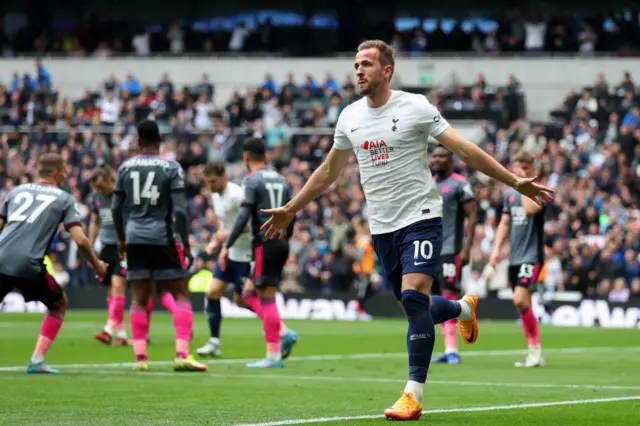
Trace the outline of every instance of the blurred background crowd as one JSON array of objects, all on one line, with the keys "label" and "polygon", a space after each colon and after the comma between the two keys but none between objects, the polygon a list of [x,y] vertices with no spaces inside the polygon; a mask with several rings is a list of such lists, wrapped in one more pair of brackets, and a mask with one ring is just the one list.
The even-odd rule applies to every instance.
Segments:
[{"label": "blurred background crowd", "polygon": [[[210,160],[226,161],[230,179],[239,183],[243,178],[242,143],[247,136],[263,136],[269,151],[269,160],[287,163],[285,173],[294,189],[298,191],[332,146],[332,129],[341,111],[357,98],[352,77],[332,75],[290,75],[286,81],[277,81],[270,75],[224,100],[216,96],[216,77],[205,74],[188,87],[177,87],[167,73],[156,85],[142,85],[135,74],[121,80],[105,73],[103,85],[90,88],[79,100],[61,96],[45,59],[34,61],[34,71],[0,82],[0,199],[15,185],[30,181],[39,154],[59,151],[70,164],[67,188],[82,204],[88,222],[92,190],[89,180],[93,167],[105,163],[116,167],[136,152],[135,124],[143,118],[156,118],[164,134],[163,154],[178,161],[185,169],[193,231],[191,245],[198,260],[194,268],[211,268],[216,260],[203,251],[219,224],[211,208],[210,194],[202,183],[202,166]],[[577,291],[588,297],[604,297],[620,302],[640,295],[640,106],[634,74],[608,75],[594,73],[592,86],[557,93],[557,106],[544,121],[529,121],[525,105],[526,95],[515,74],[506,82],[496,82],[483,75],[455,87],[420,89],[453,123],[470,119],[480,123],[481,134],[475,141],[508,168],[514,155],[523,149],[535,155],[540,180],[556,189],[556,200],[546,208],[545,236],[548,248],[544,290],[552,292]],[[0,40],[7,55],[23,52],[53,52],[71,55],[108,55],[128,52],[141,56],[167,51],[176,55],[189,51],[266,51],[295,54],[296,47],[282,41],[293,32],[334,35],[331,50],[352,50],[355,44],[339,23],[325,22],[321,17],[305,16],[300,25],[283,25],[274,17],[210,21],[208,26],[185,25],[149,26],[139,30],[128,24],[93,17],[66,31],[51,25],[37,31],[27,25]],[[393,43],[399,52],[411,55],[432,51],[474,51],[489,55],[512,50],[526,53],[615,51],[627,54],[640,46],[638,12],[614,13],[581,20],[537,17],[515,11],[493,19],[398,19],[381,26],[361,29],[360,35],[370,34]],[[354,157],[334,186],[299,214],[282,289],[286,292],[320,291],[326,293],[354,291],[363,280],[371,281],[376,289],[384,291],[368,228],[366,203],[360,184],[357,164]],[[506,287],[506,271],[490,277],[484,273],[502,210],[503,187],[456,161],[456,171],[470,178],[477,196],[479,218],[472,251],[472,263],[465,268],[464,285],[486,297]],[[92,272],[80,262],[76,250],[61,233],[50,246],[58,278],[72,285],[95,285]]]}]

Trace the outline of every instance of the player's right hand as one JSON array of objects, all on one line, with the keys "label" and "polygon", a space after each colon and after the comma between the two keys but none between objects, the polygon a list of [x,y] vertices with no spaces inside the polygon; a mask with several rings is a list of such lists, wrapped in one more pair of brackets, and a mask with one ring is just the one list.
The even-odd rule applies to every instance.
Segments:
[{"label": "player's right hand", "polygon": [[118,253],[121,260],[125,260],[126,258],[126,248],[125,241],[119,241],[118,244]]},{"label": "player's right hand", "polygon": [[108,268],[108,264],[103,261],[99,260],[97,264],[93,266],[97,276],[101,278],[105,276],[107,272]]},{"label": "player's right hand", "polygon": [[189,247],[189,250],[185,250],[185,257],[187,264],[187,268],[191,268],[191,267],[194,263],[194,257]]},{"label": "player's right hand", "polygon": [[290,212],[287,208],[283,207],[272,209],[261,210],[262,213],[267,214],[272,216],[261,226],[261,231],[266,230],[265,237],[269,239],[274,239],[276,238],[283,239],[290,224],[295,217],[295,213]]},{"label": "player's right hand", "polygon": [[489,259],[489,263],[494,269],[499,261],[499,253],[494,253],[496,252],[492,253]]}]

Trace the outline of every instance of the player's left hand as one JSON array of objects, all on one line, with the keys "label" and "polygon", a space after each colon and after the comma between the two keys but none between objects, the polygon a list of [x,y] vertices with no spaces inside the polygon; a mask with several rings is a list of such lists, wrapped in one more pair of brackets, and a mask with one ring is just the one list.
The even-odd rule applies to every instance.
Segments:
[{"label": "player's left hand", "polygon": [[542,202],[549,202],[554,200],[553,194],[556,192],[553,189],[536,183],[537,178],[537,177],[525,178],[519,178],[514,187],[520,193],[530,198],[539,205],[542,206]]},{"label": "player's left hand", "polygon": [[118,244],[118,253],[121,260],[125,260],[126,256],[126,248],[125,241],[119,241]]},{"label": "player's left hand", "polygon": [[219,265],[221,271],[224,272],[226,269],[228,261],[228,248],[224,247],[220,251],[218,259],[218,267]]}]

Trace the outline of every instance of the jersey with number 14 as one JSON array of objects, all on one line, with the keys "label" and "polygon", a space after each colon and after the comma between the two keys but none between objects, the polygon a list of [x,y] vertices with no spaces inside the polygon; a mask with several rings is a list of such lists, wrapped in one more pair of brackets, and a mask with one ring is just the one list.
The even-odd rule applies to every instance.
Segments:
[{"label": "jersey with number 14", "polygon": [[41,183],[31,183],[15,187],[7,196],[0,210],[0,217],[7,222],[0,236],[0,273],[18,278],[29,278],[38,276],[44,267],[43,263],[44,257],[58,229],[58,225],[62,222],[67,229],[81,223],[81,216],[75,200],[71,195],[54,185]]},{"label": "jersey with number 14", "polygon": [[[264,170],[258,170],[244,178],[243,182],[244,192],[244,198],[242,204],[251,208],[250,228],[252,241],[255,246],[266,241],[265,232],[260,230],[261,226],[268,221],[271,216],[261,212],[261,210],[271,209],[283,206],[290,201],[292,195],[292,191],[285,177],[276,171]],[[288,234],[291,235],[291,228]]]},{"label": "jersey with number 14", "polygon": [[139,155],[124,162],[119,169],[114,192],[119,196],[124,198],[125,211],[123,220],[126,224],[126,243],[139,245],[169,245],[175,243],[173,214],[174,208],[171,195],[172,191],[184,191],[184,173],[180,165],[159,155]]}]

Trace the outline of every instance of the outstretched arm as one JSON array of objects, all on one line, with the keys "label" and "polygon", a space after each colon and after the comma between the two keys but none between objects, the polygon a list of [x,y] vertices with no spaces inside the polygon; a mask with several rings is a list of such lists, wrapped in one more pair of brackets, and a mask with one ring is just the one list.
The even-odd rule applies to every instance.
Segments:
[{"label": "outstretched arm", "polygon": [[290,200],[285,206],[273,209],[264,210],[261,212],[272,215],[262,226],[260,230],[266,230],[265,237],[272,239],[278,237],[281,239],[288,235],[295,216],[303,207],[316,198],[335,181],[346,164],[351,154],[352,150],[340,149],[333,147],[326,159],[312,175],[299,193]]},{"label": "outstretched arm", "polygon": [[286,210],[294,215],[328,188],[337,178],[347,163],[352,152],[352,149],[338,149],[334,147],[329,153],[326,159],[312,175],[298,194],[291,199],[284,207]]},{"label": "outstretched arm", "polygon": [[473,143],[466,140],[452,127],[449,127],[435,138],[437,141],[460,158],[463,162],[475,169],[517,190],[523,194],[529,197],[538,205],[542,205],[542,201],[552,201],[554,190],[535,183],[536,178],[519,178],[505,168],[497,161],[492,157]]}]

